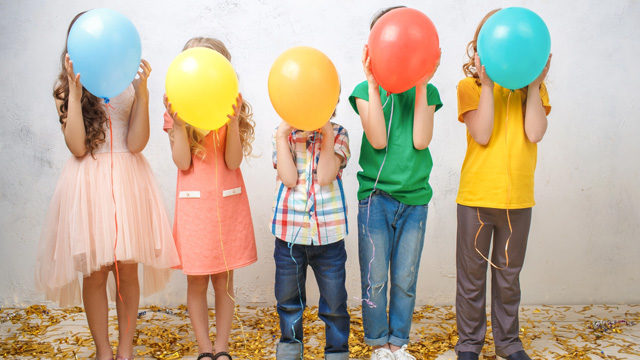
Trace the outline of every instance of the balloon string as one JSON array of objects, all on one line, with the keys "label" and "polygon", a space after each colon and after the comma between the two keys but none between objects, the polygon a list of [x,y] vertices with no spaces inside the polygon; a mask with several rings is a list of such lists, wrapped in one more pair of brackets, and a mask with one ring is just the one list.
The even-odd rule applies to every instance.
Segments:
[{"label": "balloon string", "polygon": [[[242,320],[239,318],[236,305],[235,306],[236,300],[230,293],[229,290],[230,276],[230,272],[227,261],[226,257],[223,243],[222,226],[219,205],[219,197],[216,193],[216,208],[218,224],[220,243],[222,254],[227,276],[226,288],[226,292],[229,298],[233,301],[234,305],[234,315],[236,319],[240,324],[241,329],[243,336],[244,349],[247,350],[246,340],[246,336],[243,325]],[[216,189],[218,193],[220,192],[219,182],[218,177],[218,159],[217,148],[220,141],[218,136],[218,132],[216,129],[215,133],[215,137],[217,141],[214,141],[215,163],[215,179]]]},{"label": "balloon string", "polygon": [[369,227],[370,207],[372,195],[376,190],[377,184],[378,182],[387,157],[389,144],[390,130],[393,118],[394,102],[393,96],[389,93],[385,103],[382,107],[384,109],[390,97],[391,99],[391,111],[389,123],[387,131],[387,143],[385,149],[385,153],[372,190],[368,197],[367,210],[367,216],[366,225],[368,238],[372,247],[372,257],[368,265],[367,281],[368,285],[366,291],[366,297],[361,299],[362,298],[354,297],[354,298],[367,304],[371,308],[375,308],[376,304],[371,301],[371,296],[370,291],[372,287],[370,276],[372,264],[375,258],[376,248],[370,234]]},{"label": "balloon string", "polygon": [[[113,137],[112,120],[110,116],[109,108],[115,109],[110,103],[109,99],[105,99],[105,106],[107,113],[109,123],[110,141],[110,177],[112,198],[114,207],[115,238],[114,249],[113,247],[114,257],[114,266],[116,275],[117,295],[124,307],[124,303],[120,289],[120,280],[117,257],[116,251],[118,242],[118,232],[117,209],[114,186],[114,177],[113,173],[114,171],[113,148]],[[131,321],[127,311],[127,327],[124,334],[129,333]]]},{"label": "balloon string", "polygon": [[507,187],[506,212],[510,233],[506,242],[505,249],[506,264],[504,268],[494,265],[477,247],[477,239],[484,224],[480,218],[479,208],[476,208],[478,220],[481,224],[476,234],[474,241],[474,245],[477,252],[492,266],[497,269],[502,270],[508,268],[509,264],[508,248],[513,232],[509,211],[511,191],[512,184],[511,183],[511,178],[508,147],[507,139],[508,129],[509,108],[511,95],[514,91],[510,91],[508,96],[505,123],[505,135],[504,139],[506,164],[507,178]]}]

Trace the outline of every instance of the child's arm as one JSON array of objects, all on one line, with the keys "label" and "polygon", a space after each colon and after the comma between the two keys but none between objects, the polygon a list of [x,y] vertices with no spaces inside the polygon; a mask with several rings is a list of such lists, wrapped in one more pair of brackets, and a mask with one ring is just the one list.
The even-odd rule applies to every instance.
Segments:
[{"label": "child's arm", "polygon": [[180,170],[187,170],[191,165],[192,158],[191,155],[191,150],[185,124],[178,116],[177,112],[174,112],[171,105],[165,93],[163,100],[166,109],[173,121],[173,127],[168,131],[172,153],[172,157],[175,164]]},{"label": "child's arm", "polygon": [[133,81],[133,85],[135,90],[135,95],[131,113],[127,140],[127,144],[130,152],[135,153],[141,152],[145,147],[148,141],[150,132],[149,125],[149,92],[147,86],[147,80],[151,71],[151,67],[147,61],[142,59],[140,66],[141,71],[138,71],[138,78]]},{"label": "child's arm", "polygon": [[546,112],[543,106],[540,94],[540,87],[542,82],[546,76],[550,66],[551,54],[546,65],[539,77],[530,84],[527,88],[527,100],[524,126],[525,128],[525,133],[530,142],[537,143],[542,140],[547,128],[547,124]]},{"label": "child's arm", "polygon": [[[84,155],[87,150],[85,141],[86,135],[86,131],[83,118],[81,101],[83,88],[80,80],[80,74],[74,75],[73,63],[69,58],[68,53],[65,57],[65,67],[67,74],[69,85],[68,104],[67,115],[64,121],[64,125],[62,128],[66,144],[73,155],[79,157]],[[60,107],[64,101],[55,99],[59,117],[61,114]]]},{"label": "child's arm", "polygon": [[333,130],[333,126],[329,120],[321,129],[322,135],[321,149],[317,169],[317,181],[320,186],[325,186],[331,184],[333,180],[335,180],[343,160],[341,156],[334,152],[335,138]]},{"label": "child's arm", "polygon": [[420,150],[426,149],[429,145],[432,138],[434,121],[435,105],[429,106],[427,95],[427,85],[437,70],[440,62],[440,57],[435,65],[434,70],[429,77],[425,78],[424,82],[416,86],[414,115],[413,132],[413,144],[415,149]]},{"label": "child's arm", "polygon": [[239,113],[243,103],[242,95],[240,93],[236,99],[236,103],[232,106],[234,111],[233,115],[228,115],[229,121],[227,125],[225,156],[225,163],[230,170],[234,170],[239,168],[242,161],[243,154],[243,150],[239,132]]},{"label": "child's arm", "polygon": [[366,44],[363,50],[362,61],[364,70],[368,83],[369,101],[358,98],[356,103],[366,137],[374,149],[382,149],[386,147],[387,143],[387,134],[385,120],[379,92],[379,86],[372,73],[371,68],[371,60],[368,51]]},{"label": "child's arm", "polygon": [[291,188],[297,184],[298,174],[289,146],[289,142],[288,137],[294,129],[289,124],[284,121],[282,121],[276,132],[277,171],[278,176],[282,182],[286,187]]},{"label": "child's arm", "polygon": [[494,122],[494,104],[493,93],[494,83],[486,73],[485,67],[480,65],[480,59],[476,53],[475,60],[475,65],[476,69],[480,69],[478,73],[481,83],[481,91],[479,103],[477,109],[466,112],[463,116],[464,121],[470,134],[477,143],[481,145],[487,145],[492,135]]}]

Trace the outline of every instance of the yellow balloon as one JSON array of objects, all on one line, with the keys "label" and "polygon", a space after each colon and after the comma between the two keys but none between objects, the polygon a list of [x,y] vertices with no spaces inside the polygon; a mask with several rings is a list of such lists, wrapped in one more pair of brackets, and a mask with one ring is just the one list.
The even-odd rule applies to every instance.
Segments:
[{"label": "yellow balloon", "polygon": [[172,106],[182,120],[195,127],[206,130],[216,130],[225,124],[229,120],[227,114],[233,114],[232,105],[236,103],[236,98],[238,94],[238,83],[237,76],[230,62],[221,54],[211,49],[202,47],[196,47],[185,50],[176,57],[170,65],[166,77],[165,88],[168,99]]},{"label": "yellow balloon", "polygon": [[286,50],[277,58],[271,68],[268,80],[268,87],[271,103],[280,117],[294,128],[307,131],[319,129],[328,121],[333,113],[338,102],[340,91],[340,85],[337,70],[329,58],[319,50],[304,45]]}]

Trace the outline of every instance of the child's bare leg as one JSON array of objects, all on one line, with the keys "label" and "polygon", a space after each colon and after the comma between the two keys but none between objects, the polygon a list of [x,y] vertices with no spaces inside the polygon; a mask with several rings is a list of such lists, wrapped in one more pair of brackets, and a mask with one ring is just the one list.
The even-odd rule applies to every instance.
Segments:
[{"label": "child's bare leg", "polygon": [[108,303],[106,287],[109,270],[107,266],[91,274],[83,279],[83,288],[82,293],[86,316],[90,331],[96,347],[96,358],[101,360],[106,359],[112,359],[113,353],[109,340],[108,323]]},{"label": "child's bare leg", "polygon": [[133,356],[133,340],[135,333],[136,324],[139,305],[140,291],[138,277],[138,263],[122,263],[118,262],[118,269],[119,279],[116,279],[116,284],[120,293],[116,297],[116,307],[118,320],[119,334],[119,341],[117,355],[130,360]]},{"label": "child's bare leg", "polygon": [[216,353],[224,351],[228,353],[229,347],[229,339],[234,312],[235,306],[233,287],[233,271],[215,274],[211,277],[215,293],[216,325],[216,334],[215,349]]},{"label": "child's bare leg", "polygon": [[187,305],[189,314],[190,321],[195,332],[197,343],[199,353],[211,353],[213,348],[209,336],[209,317],[207,299],[207,291],[209,280],[209,275],[188,275]]}]

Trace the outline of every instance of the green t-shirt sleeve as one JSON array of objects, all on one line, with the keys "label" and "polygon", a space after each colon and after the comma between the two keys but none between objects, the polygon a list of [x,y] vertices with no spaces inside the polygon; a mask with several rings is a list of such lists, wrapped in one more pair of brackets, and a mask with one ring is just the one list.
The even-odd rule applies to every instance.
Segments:
[{"label": "green t-shirt sleeve", "polygon": [[368,86],[368,82],[365,80],[356,86],[353,91],[349,97],[349,101],[354,111],[359,115],[359,114],[356,103],[356,99],[359,98],[364,100],[369,101]]},{"label": "green t-shirt sleeve", "polygon": [[432,84],[428,82],[427,87],[427,102],[430,106],[434,105],[436,106],[435,111],[438,111],[443,105],[441,100],[440,97],[438,89]]}]

